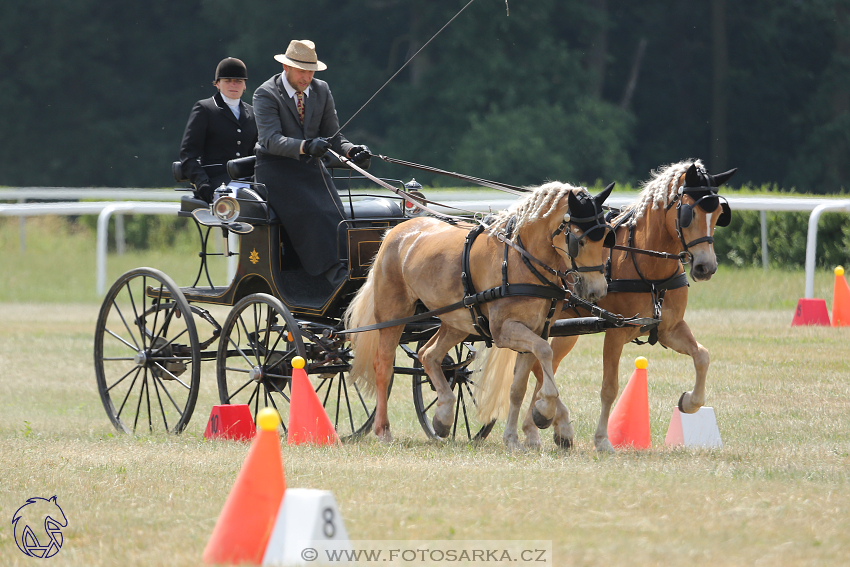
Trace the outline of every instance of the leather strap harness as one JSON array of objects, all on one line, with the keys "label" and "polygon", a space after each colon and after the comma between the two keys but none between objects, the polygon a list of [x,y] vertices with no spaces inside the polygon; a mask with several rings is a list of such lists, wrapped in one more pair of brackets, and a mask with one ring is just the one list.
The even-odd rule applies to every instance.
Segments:
[{"label": "leather strap harness", "polygon": [[[461,260],[461,277],[464,288],[464,296],[462,300],[443,307],[403,318],[340,331],[336,334],[348,334],[392,327],[426,319],[465,307],[469,309],[474,329],[485,341],[488,347],[492,345],[492,337],[489,331],[489,322],[480,309],[480,304],[506,297],[534,297],[551,300],[550,306],[541,336],[547,340],[552,318],[560,301],[565,301],[569,307],[580,307],[590,312],[592,316],[603,319],[605,323],[614,327],[622,327],[628,325],[643,326],[647,323],[646,319],[628,318],[605,311],[594,304],[575,295],[567,289],[546,279],[532,264],[538,264],[550,273],[559,277],[559,281],[563,281],[571,271],[563,272],[553,269],[530,254],[523,247],[521,241],[518,237],[516,245],[510,240],[515,221],[511,219],[507,225],[505,234],[499,233],[496,237],[505,244],[504,259],[502,265],[502,285],[479,292],[476,292],[471,280],[469,257],[474,240],[488,227],[481,223],[467,234]],[[507,266],[508,253],[510,248],[519,252],[526,266],[543,284],[508,283]]]},{"label": "leather strap harness", "polygon": [[[667,290],[689,286],[684,266],[690,255],[686,252],[678,255],[635,248],[634,237],[634,226],[629,226],[628,246],[614,246],[606,264],[605,273],[608,284],[608,293],[647,293],[651,294],[653,305],[653,318],[660,321],[663,302]],[[667,259],[674,259],[680,261],[673,275],[668,278],[657,280],[649,280],[642,273],[637,264],[636,253],[644,254]],[[634,267],[640,279],[612,279],[612,257],[613,249],[622,250],[631,255]],[[647,342],[636,338],[633,342],[640,345],[645,344],[655,345],[658,341],[658,332],[656,324],[650,330]],[[614,232],[634,215],[634,208],[621,217],[613,228]]]}]

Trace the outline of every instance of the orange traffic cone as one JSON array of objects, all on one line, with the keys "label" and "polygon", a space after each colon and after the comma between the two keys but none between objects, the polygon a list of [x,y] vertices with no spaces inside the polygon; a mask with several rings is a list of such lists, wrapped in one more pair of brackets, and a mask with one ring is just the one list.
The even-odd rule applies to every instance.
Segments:
[{"label": "orange traffic cone", "polygon": [[610,443],[616,447],[629,447],[639,449],[649,448],[651,444],[648,399],[648,390],[646,369],[648,365],[647,359],[643,357],[637,357],[635,361],[635,370],[612,411],[608,423],[608,434]]},{"label": "orange traffic cone", "polygon": [[203,562],[216,564],[261,563],[278,514],[285,490],[285,482],[279,440],[277,429],[281,419],[278,412],[271,408],[265,408],[257,414],[258,431],[232,489],[227,499],[203,554]]},{"label": "orange traffic cone", "polygon": [[292,361],[293,371],[292,378],[288,433],[288,444],[293,445],[305,443],[310,443],[318,445],[329,445],[339,443],[339,438],[318,396],[314,390],[304,370],[305,362],[302,357],[294,357]]},{"label": "orange traffic cone", "polygon": [[850,326],[850,288],[844,277],[844,269],[841,265],[834,269],[835,278],[832,314],[832,326]]}]

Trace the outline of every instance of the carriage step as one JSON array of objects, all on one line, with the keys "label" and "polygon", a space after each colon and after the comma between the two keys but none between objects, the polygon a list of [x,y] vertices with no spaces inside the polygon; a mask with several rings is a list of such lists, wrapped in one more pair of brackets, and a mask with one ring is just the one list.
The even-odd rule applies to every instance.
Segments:
[{"label": "carriage step", "polygon": [[216,297],[222,295],[229,287],[216,286],[218,287],[180,287],[181,291],[187,296],[210,297]]}]

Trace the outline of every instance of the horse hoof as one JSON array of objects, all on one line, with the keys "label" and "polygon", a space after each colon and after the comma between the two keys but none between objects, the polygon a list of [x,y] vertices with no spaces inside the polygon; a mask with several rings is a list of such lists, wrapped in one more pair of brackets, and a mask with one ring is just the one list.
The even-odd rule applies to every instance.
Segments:
[{"label": "horse hoof", "polygon": [[555,415],[551,418],[546,418],[535,408],[537,407],[532,407],[532,418],[535,425],[540,429],[546,429],[552,425]]},{"label": "horse hoof", "polygon": [[445,425],[438,421],[435,416],[432,420],[432,425],[434,432],[437,436],[441,438],[445,438],[449,436],[451,428],[450,425]]},{"label": "horse hoof", "polygon": [[568,450],[573,448],[573,438],[563,437],[555,433],[553,437],[555,443],[559,448]]},{"label": "horse hoof", "polygon": [[688,392],[683,392],[678,401],[678,408],[682,413],[686,413],[683,407],[683,402],[684,398],[687,393]]},{"label": "horse hoof", "polygon": [[388,426],[381,431],[376,433],[379,440],[385,443],[392,443],[393,439],[392,435]]}]

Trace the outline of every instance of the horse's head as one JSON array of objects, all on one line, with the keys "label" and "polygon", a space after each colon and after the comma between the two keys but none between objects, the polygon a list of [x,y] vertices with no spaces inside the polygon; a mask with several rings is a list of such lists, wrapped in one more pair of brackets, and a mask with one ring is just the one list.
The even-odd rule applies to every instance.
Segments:
[{"label": "horse's head", "polygon": [[683,250],[690,260],[691,268],[691,276],[694,281],[709,280],[717,269],[717,260],[713,245],[715,228],[728,226],[731,220],[731,210],[724,198],[718,195],[719,187],[731,178],[738,169],[733,169],[717,175],[710,175],[701,164],[693,163],[678,181],[678,189],[669,204],[666,221],[668,231],[681,242]]},{"label": "horse's head", "polygon": [[[604,265],[607,254],[605,247],[613,247],[615,237],[610,227],[605,221],[605,215],[602,206],[614,187],[612,183],[596,196],[591,196],[585,189],[577,188],[567,194],[567,205],[558,228],[553,233],[553,246],[563,254],[563,260],[573,278],[572,284],[573,290],[579,297],[591,301],[597,301],[607,294],[607,283],[604,273]],[[565,240],[559,243],[561,232]]]}]

